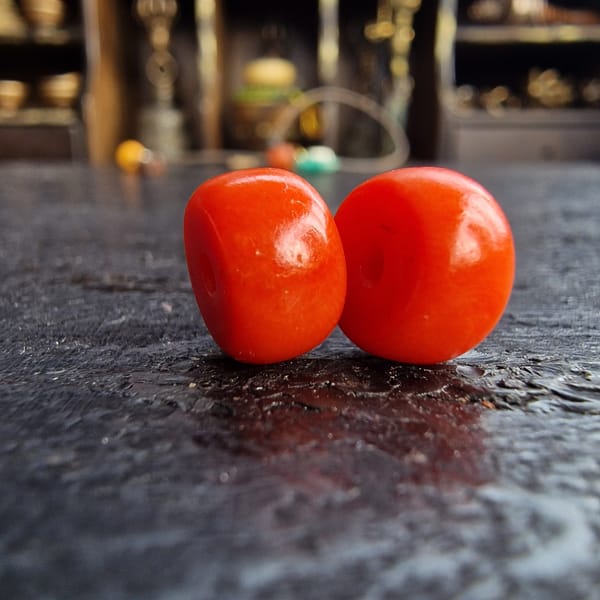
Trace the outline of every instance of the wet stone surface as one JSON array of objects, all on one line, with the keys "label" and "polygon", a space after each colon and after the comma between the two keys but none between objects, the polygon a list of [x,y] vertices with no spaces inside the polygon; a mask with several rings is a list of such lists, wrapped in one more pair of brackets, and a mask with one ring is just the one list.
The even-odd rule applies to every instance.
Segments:
[{"label": "wet stone surface", "polygon": [[[600,171],[595,164],[462,168],[490,188],[504,207],[515,231],[519,269],[513,297],[500,326],[477,349],[455,361],[432,367],[411,367],[370,358],[352,347],[338,330],[314,352],[279,366],[251,367],[234,363],[219,354],[205,332],[188,283],[181,243],[182,210],[195,185],[216,171],[174,167],[163,179],[129,180],[112,170],[93,171],[77,166],[8,165],[0,167],[0,477],[0,596],[10,598],[278,599],[283,598],[600,598],[600,359],[599,355]],[[333,208],[359,179],[342,174],[314,181]]]}]

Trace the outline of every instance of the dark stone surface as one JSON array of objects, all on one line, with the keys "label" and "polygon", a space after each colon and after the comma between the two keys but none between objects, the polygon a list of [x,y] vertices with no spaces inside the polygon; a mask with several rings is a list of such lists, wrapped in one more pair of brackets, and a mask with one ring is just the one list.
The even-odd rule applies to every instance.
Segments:
[{"label": "dark stone surface", "polygon": [[[188,283],[181,238],[182,209],[194,187],[214,171],[195,167],[173,169],[162,179],[129,180],[114,171],[92,171],[82,166],[13,164],[0,167],[0,588],[0,598],[282,599],[504,598],[600,598],[600,315],[600,168],[596,165],[535,165],[462,168],[494,192],[512,222],[517,243],[518,273],[512,301],[499,327],[476,350],[450,363],[424,369],[390,363],[360,354],[337,331],[322,347],[290,363],[262,368],[239,365],[222,357],[206,335]],[[359,181],[356,177],[343,174],[313,181],[333,207]]]}]

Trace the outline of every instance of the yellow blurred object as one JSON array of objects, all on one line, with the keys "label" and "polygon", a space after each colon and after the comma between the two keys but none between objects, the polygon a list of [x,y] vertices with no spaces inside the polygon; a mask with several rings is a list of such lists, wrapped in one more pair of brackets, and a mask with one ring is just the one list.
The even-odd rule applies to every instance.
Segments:
[{"label": "yellow blurred object", "polygon": [[21,0],[20,3],[22,12],[27,20],[33,27],[44,28],[56,28],[62,25],[65,17],[65,5],[63,0]]},{"label": "yellow blurred object", "polygon": [[548,69],[541,71],[533,67],[529,72],[527,88],[527,92],[531,100],[540,105],[546,108],[559,108],[567,106],[571,104],[575,101],[575,89],[571,81],[567,78],[563,76],[555,69]]},{"label": "yellow blurred object", "polygon": [[129,139],[120,143],[115,150],[115,162],[122,171],[129,174],[140,174],[146,176],[160,176],[166,171],[167,165],[165,159],[162,155],[151,150],[138,141],[133,139]]},{"label": "yellow blurred object", "polygon": [[135,173],[139,172],[144,161],[144,156],[148,151],[142,143],[136,140],[130,139],[122,142],[117,146],[115,153],[115,161],[119,168],[128,173]]},{"label": "yellow blurred object", "polygon": [[299,114],[299,129],[302,135],[310,140],[314,141],[319,139],[323,136],[325,127],[321,106],[313,105],[308,107]]},{"label": "yellow blurred object", "polygon": [[296,68],[293,63],[283,58],[271,57],[266,57],[250,61],[245,67],[243,73],[243,81],[246,86],[267,87],[271,87],[284,89],[292,87],[296,81]]},{"label": "yellow blurred object", "polygon": [[76,71],[43,77],[39,84],[39,93],[45,103],[51,106],[61,108],[68,108],[72,107],[78,97],[81,86],[81,74]]},{"label": "yellow blurred object", "polygon": [[18,8],[14,0],[0,0],[0,36],[12,38],[24,38],[27,34],[27,25],[21,16]]},{"label": "yellow blurred object", "polygon": [[0,110],[11,112],[15,112],[22,106],[26,99],[28,94],[28,87],[26,83],[16,80],[0,80]]}]

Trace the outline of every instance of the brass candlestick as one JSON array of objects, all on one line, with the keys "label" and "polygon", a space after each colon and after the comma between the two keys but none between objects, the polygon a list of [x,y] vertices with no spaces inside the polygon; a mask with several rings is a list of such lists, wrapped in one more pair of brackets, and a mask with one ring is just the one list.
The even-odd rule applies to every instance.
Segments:
[{"label": "brass candlestick", "polygon": [[[320,27],[318,45],[318,68],[319,84],[324,85],[333,85],[337,77],[339,64],[339,0],[319,0],[319,17]],[[339,135],[339,113],[337,104],[325,102],[318,113],[315,107],[301,115],[300,126],[304,133],[313,138],[322,137],[322,142],[329,146],[335,146]]]},{"label": "brass candlestick", "polygon": [[151,49],[151,53],[146,63],[146,75],[154,90],[154,104],[142,109],[140,123],[140,136],[143,143],[148,147],[162,154],[165,158],[173,160],[181,157],[185,146],[185,138],[183,130],[183,115],[175,106],[175,83],[178,71],[178,65],[170,50],[172,25],[178,10],[177,0],[136,0],[136,13],[146,28]]},{"label": "brass candlestick", "polygon": [[410,50],[414,36],[413,22],[414,16],[421,6],[421,0],[380,0],[378,7],[376,20],[365,27],[365,35],[370,42],[377,43],[389,40],[390,48],[390,58],[389,65],[392,81],[392,88],[386,103],[387,107],[397,119],[400,124],[405,125],[408,105],[412,94],[413,84],[409,63]]}]

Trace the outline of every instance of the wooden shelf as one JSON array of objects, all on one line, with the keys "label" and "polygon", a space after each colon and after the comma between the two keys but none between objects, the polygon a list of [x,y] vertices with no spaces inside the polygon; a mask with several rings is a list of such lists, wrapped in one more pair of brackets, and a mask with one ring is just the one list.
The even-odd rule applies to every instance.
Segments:
[{"label": "wooden shelf", "polygon": [[84,36],[82,27],[76,26],[71,27],[41,30],[32,30],[23,35],[0,35],[0,46],[25,46],[29,45],[40,46],[64,46],[80,44],[84,43]]},{"label": "wooden shelf", "polygon": [[[54,158],[86,159],[95,164],[112,163],[115,146],[124,138],[128,123],[126,116],[129,98],[126,82],[127,56],[125,49],[129,32],[126,28],[133,20],[130,3],[117,0],[64,0],[65,18],[59,28],[37,28],[28,23],[24,29],[6,32],[0,35],[0,79],[14,79],[28,84],[31,91],[23,108],[17,111],[0,110],[1,159]],[[82,83],[79,98],[68,108],[55,108],[45,101],[40,85],[45,77],[70,72],[81,73]]]},{"label": "wooden shelf", "polygon": [[600,42],[600,25],[588,25],[584,26],[568,25],[458,25],[456,32],[456,42],[461,43],[486,44],[540,44]]},{"label": "wooden shelf", "polygon": [[19,127],[26,126],[70,126],[80,121],[76,110],[68,108],[53,108],[30,107],[14,111],[10,111],[0,110],[0,126],[15,126]]},{"label": "wooden shelf", "polygon": [[[437,154],[444,158],[477,160],[566,159],[600,159],[600,109],[584,93],[583,89],[597,77],[597,61],[592,60],[600,51],[600,25],[596,24],[472,24],[460,20],[468,4],[467,0],[441,0],[438,20],[438,97],[440,109],[440,132]],[[508,96],[504,106],[486,108],[484,93],[500,86],[506,89]],[[565,108],[536,108],[540,102],[538,96],[552,97],[552,89],[562,91]],[[541,82],[537,93],[532,93],[531,82],[545,72],[550,77]],[[458,92],[462,88],[473,90],[472,96],[461,101]]]},{"label": "wooden shelf", "polygon": [[577,108],[558,108],[554,109],[536,108],[514,108],[491,111],[479,108],[453,108],[448,111],[448,116],[460,119],[466,127],[491,126],[503,127],[508,126],[521,126],[526,128],[545,127],[552,126],[557,128],[577,126],[584,128],[591,126],[600,127],[600,109],[592,108],[581,109]]}]

